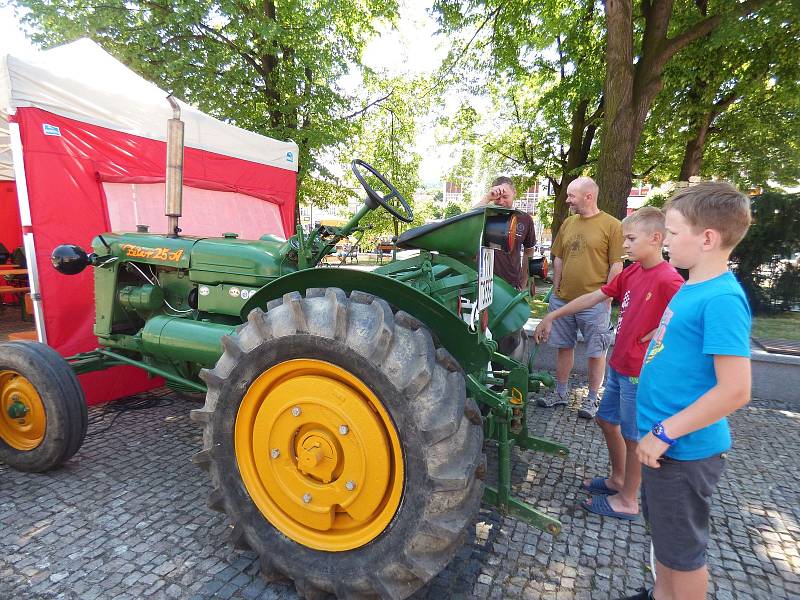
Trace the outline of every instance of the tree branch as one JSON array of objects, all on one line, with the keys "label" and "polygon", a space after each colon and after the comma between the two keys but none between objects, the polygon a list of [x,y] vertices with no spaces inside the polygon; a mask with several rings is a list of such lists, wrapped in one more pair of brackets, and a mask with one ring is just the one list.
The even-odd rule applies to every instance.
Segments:
[{"label": "tree branch", "polygon": [[474,33],[459,55],[446,70],[423,95],[419,97],[420,100],[425,98],[440,85],[444,80],[452,71],[461,59],[463,58],[473,42],[481,31],[492,18],[496,17],[505,5],[507,2],[501,2],[494,10],[489,13]]},{"label": "tree branch", "polygon": [[723,19],[749,14],[764,5],[774,0],[746,0],[748,1],[737,4],[735,8],[727,12],[713,15],[704,19],[688,29],[681,34],[671,39],[667,38],[662,49],[661,57],[664,62],[668,61],[672,56],[691,43],[715,30],[719,26]]},{"label": "tree branch", "polygon": [[484,145],[492,151],[507,159],[519,165],[523,166],[527,166],[525,163],[514,157],[508,155],[501,151],[497,148],[488,142],[484,142]]},{"label": "tree branch", "polygon": [[393,89],[386,94],[386,95],[371,102],[365,106],[363,108],[343,117],[340,119],[347,120],[364,113],[371,107],[384,101],[390,97],[393,93]]},{"label": "tree branch", "polygon": [[653,171],[658,165],[658,163],[654,163],[641,174],[637,174],[633,173],[631,175],[633,179],[643,179]]},{"label": "tree branch", "polygon": [[255,69],[265,80],[268,79],[268,75],[257,62],[253,56],[241,49],[230,39],[210,27],[202,23],[198,23],[194,25],[206,33],[207,36],[226,45]]}]

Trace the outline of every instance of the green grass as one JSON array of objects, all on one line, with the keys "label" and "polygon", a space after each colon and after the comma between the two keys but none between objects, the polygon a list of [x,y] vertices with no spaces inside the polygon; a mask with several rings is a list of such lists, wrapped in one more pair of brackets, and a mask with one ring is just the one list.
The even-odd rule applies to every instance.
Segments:
[{"label": "green grass", "polygon": [[[786,339],[800,341],[800,312],[792,312],[773,316],[757,316],[753,318],[752,337],[757,338],[769,338]],[[542,318],[547,312],[547,304],[544,299],[547,289],[543,293],[539,290],[535,297],[528,300],[532,313],[532,318]],[[618,315],[618,307],[614,306],[612,310],[612,323],[616,323]]]},{"label": "green grass", "polygon": [[534,297],[527,300],[531,308],[532,313],[531,318],[542,318],[547,312],[547,305],[543,299],[544,295],[536,293],[538,294]]},{"label": "green grass", "polygon": [[752,337],[757,338],[774,338],[795,340],[800,342],[800,312],[791,312],[773,316],[757,316],[753,318]]},{"label": "green grass", "polygon": [[[543,317],[547,314],[547,303],[543,300],[551,287],[537,279],[537,293],[533,298],[529,298],[528,301],[532,312],[531,317],[534,318],[539,319]],[[616,323],[618,318],[619,308],[617,305],[612,306],[611,319],[611,323]]]}]

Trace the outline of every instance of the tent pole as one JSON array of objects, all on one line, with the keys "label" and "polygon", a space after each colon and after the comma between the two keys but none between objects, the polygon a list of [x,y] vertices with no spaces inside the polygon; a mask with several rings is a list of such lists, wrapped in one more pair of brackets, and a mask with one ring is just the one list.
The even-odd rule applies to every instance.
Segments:
[{"label": "tent pole", "polygon": [[23,151],[19,123],[9,122],[9,132],[16,184],[17,196],[20,214],[20,219],[23,232],[23,241],[27,263],[29,285],[31,289],[31,297],[33,304],[33,310],[38,340],[43,343],[47,343],[44,317],[42,307],[34,238],[31,215],[23,157]]}]

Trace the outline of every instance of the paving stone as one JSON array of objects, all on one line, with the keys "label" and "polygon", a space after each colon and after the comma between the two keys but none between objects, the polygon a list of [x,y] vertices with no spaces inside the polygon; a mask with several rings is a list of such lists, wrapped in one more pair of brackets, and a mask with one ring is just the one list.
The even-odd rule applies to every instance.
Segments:
[{"label": "paving stone", "polygon": [[[0,598],[13,600],[164,598],[296,600],[293,584],[269,583],[259,575],[256,554],[233,549],[227,542],[228,520],[205,506],[210,487],[207,477],[188,460],[201,445],[200,430],[185,417],[196,403],[171,397],[171,403],[134,414],[122,413],[111,431],[96,433],[104,425],[92,426],[84,446],[62,470],[40,475],[17,473],[0,464]],[[622,596],[652,582],[648,569],[650,542],[644,523],[614,521],[585,513],[576,505],[586,496],[577,489],[581,479],[607,473],[607,457],[600,430],[568,409],[542,409],[531,406],[528,416],[529,433],[564,443],[572,450],[566,459],[515,449],[512,476],[513,495],[563,522],[562,534],[557,538],[484,506],[470,528],[468,540],[448,567],[412,597],[416,600],[452,598],[504,598],[576,600]],[[795,434],[800,408],[757,399],[730,419],[736,443],[713,501],[709,562],[713,578],[709,598],[800,598],[800,501],[795,482],[800,480],[800,464],[794,458],[800,450]],[[495,475],[496,450],[487,444],[489,484]],[[573,388],[585,387],[585,380],[574,377]],[[91,408],[90,415],[97,418],[101,409]]]}]

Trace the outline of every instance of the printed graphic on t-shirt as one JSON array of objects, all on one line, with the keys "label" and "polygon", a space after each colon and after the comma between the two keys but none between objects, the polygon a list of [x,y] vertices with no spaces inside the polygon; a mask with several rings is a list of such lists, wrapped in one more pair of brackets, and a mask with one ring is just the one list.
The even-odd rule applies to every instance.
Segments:
[{"label": "printed graphic on t-shirt", "polygon": [[628,307],[630,303],[630,297],[631,295],[630,290],[626,290],[621,303],[619,315],[617,323],[617,336],[621,330],[622,325],[625,311]]},{"label": "printed graphic on t-shirt", "polygon": [[581,256],[586,252],[587,244],[587,240],[583,234],[577,234],[570,242],[566,252],[571,256],[577,258]]},{"label": "printed graphic on t-shirt", "polygon": [[673,313],[668,306],[664,312],[658,328],[654,336],[645,359],[645,364],[647,364],[660,352],[664,349],[663,341],[669,321],[673,315]]}]

